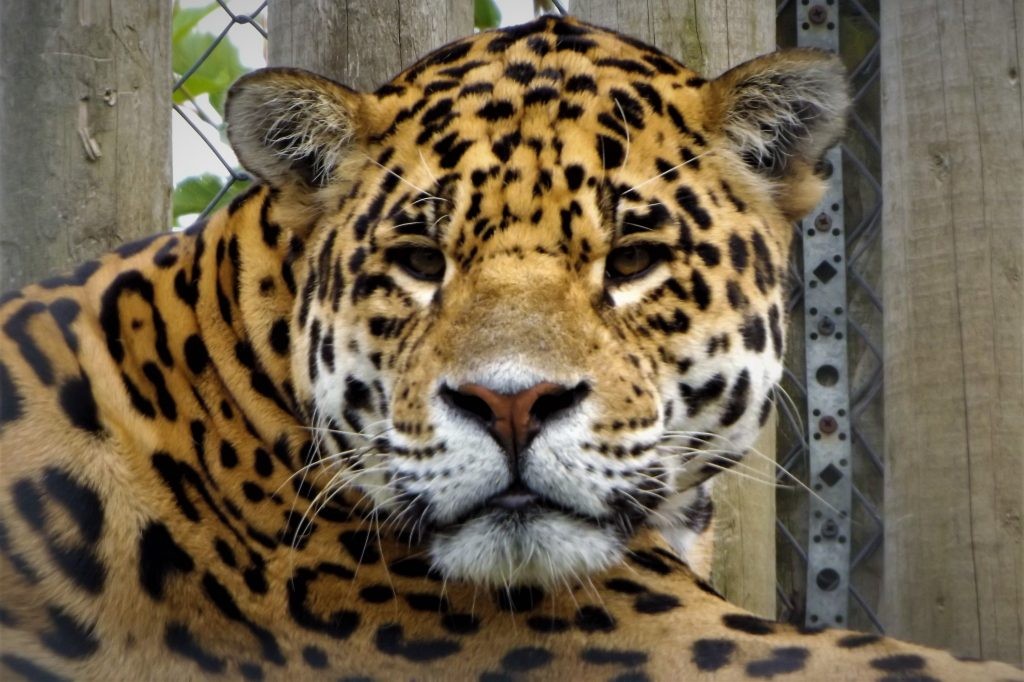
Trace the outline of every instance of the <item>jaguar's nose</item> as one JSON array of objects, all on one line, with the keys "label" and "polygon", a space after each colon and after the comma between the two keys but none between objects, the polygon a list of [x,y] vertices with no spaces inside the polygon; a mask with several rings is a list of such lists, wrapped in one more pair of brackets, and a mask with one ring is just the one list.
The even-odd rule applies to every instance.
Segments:
[{"label": "jaguar's nose", "polygon": [[514,462],[546,424],[579,404],[589,392],[589,387],[584,381],[572,387],[549,382],[541,382],[527,389],[511,394],[500,393],[480,384],[464,384],[455,389],[445,386],[440,392],[446,402],[462,415],[483,424]]}]

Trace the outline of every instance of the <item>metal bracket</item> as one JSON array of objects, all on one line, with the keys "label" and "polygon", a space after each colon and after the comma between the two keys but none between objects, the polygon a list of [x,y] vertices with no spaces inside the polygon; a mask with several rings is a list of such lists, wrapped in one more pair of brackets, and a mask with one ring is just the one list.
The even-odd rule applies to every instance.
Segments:
[{"label": "metal bracket", "polygon": [[[843,626],[847,624],[850,583],[850,518],[852,490],[849,385],[847,346],[846,238],[843,215],[842,151],[837,147],[827,152],[824,162],[829,185],[823,200],[801,224],[803,237],[805,346],[810,487],[814,492],[809,502],[809,532],[807,558],[806,626]],[[797,7],[797,45],[838,51],[839,0],[799,0]]]}]

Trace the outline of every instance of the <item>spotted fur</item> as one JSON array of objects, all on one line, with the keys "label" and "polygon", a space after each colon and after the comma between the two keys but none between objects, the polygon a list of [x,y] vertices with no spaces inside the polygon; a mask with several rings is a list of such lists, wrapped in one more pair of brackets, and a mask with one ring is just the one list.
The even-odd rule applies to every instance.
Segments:
[{"label": "spotted fur", "polygon": [[435,51],[373,94],[362,94],[303,71],[275,69],[249,75],[233,87],[228,106],[229,135],[242,162],[263,181],[204,224],[127,245],[77,270],[6,295],[0,308],[0,432],[4,461],[0,508],[0,662],[5,674],[34,679],[478,679],[676,679],[707,675],[738,680],[799,673],[810,679],[1022,679],[1019,672],[869,635],[801,630],[752,617],[718,598],[685,564],[695,539],[708,534],[708,476],[740,463],[770,409],[784,345],[783,286],[791,220],[811,208],[822,192],[813,165],[840,132],[847,99],[841,67],[824,53],[795,51],[766,56],[708,82],[650,46],[573,20],[551,19],[475,36]]}]

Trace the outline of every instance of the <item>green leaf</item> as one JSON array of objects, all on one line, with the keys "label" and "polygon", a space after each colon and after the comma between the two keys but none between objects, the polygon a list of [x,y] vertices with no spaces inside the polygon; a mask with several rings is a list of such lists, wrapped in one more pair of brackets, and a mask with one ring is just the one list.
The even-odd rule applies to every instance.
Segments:
[{"label": "green leaf", "polygon": [[[179,182],[174,189],[172,197],[172,211],[175,224],[182,215],[204,213],[224,186],[224,179],[214,174],[207,173],[202,175],[188,177]],[[216,210],[226,205],[238,194],[249,186],[250,182],[235,181],[221,199],[210,210]]]},{"label": "green leaf", "polygon": [[[228,87],[248,70],[241,64],[236,47],[225,39],[208,55],[199,67],[178,90],[174,91],[174,101],[179,104],[203,94],[207,94],[213,107],[222,115],[224,101]],[[175,46],[172,56],[172,68],[179,77],[193,66],[216,39],[212,34],[192,32],[183,37]]]},{"label": "green leaf", "polygon": [[215,2],[201,8],[181,9],[179,3],[175,1],[172,14],[172,46],[176,46],[199,22],[217,8],[218,4]]},{"label": "green leaf", "polygon": [[498,27],[501,21],[501,13],[494,0],[474,0],[474,21],[476,28],[483,30]]}]

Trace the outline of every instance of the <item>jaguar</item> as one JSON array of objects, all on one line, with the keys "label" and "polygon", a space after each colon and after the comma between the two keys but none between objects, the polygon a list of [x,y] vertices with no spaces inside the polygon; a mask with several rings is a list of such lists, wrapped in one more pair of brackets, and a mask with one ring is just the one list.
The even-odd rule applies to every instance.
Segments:
[{"label": "jaguar", "polygon": [[4,296],[0,313],[0,440],[4,454],[0,502],[0,663],[5,675],[35,679],[523,679],[745,679],[797,675],[810,679],[1024,679],[1009,665],[975,662],[870,634],[800,628],[760,619],[724,601],[705,582],[711,475],[744,465],[780,379],[786,320],[782,300],[792,224],[823,195],[818,160],[841,133],[849,100],[842,65],[827,53],[793,49],[761,57],[708,81],[651,46],[571,19],[548,17],[517,27],[478,34],[439,49],[369,94],[302,70],[275,68],[248,74],[232,87],[226,113],[230,143],[258,182],[205,222],[122,246],[108,255]]}]

